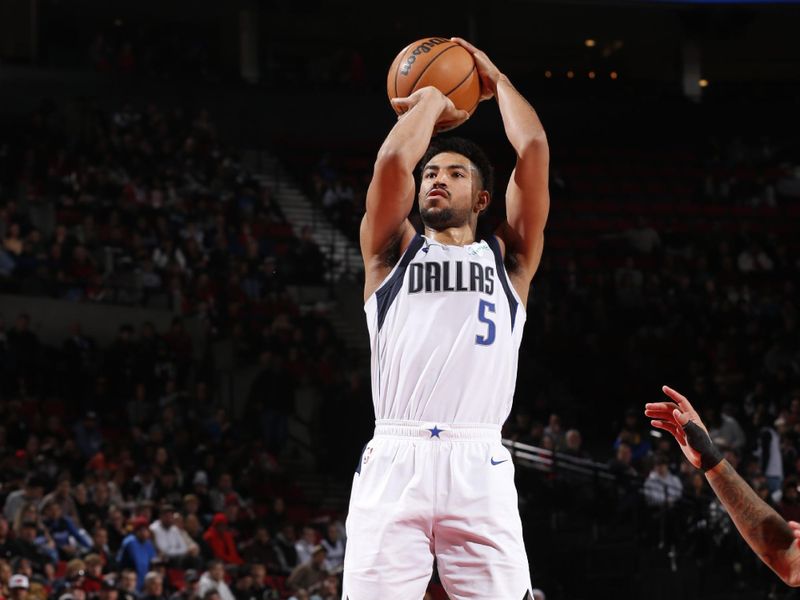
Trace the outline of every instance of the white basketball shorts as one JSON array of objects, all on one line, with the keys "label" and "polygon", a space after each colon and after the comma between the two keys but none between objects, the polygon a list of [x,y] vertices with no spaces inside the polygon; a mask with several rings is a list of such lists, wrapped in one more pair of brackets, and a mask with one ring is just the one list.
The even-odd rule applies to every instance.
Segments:
[{"label": "white basketball shorts", "polygon": [[374,437],[365,448],[355,475],[346,525],[347,541],[344,568],[343,599],[348,600],[421,600],[431,577],[434,556],[443,586],[452,600],[522,600],[532,594],[529,567],[524,546],[511,455],[501,442],[498,426],[462,425],[377,420]]}]

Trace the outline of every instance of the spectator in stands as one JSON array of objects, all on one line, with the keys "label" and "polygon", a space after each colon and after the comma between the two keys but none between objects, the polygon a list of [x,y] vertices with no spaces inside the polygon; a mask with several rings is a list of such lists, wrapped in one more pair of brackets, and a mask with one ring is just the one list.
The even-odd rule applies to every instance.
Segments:
[{"label": "spectator in stands", "polygon": [[98,555],[93,553],[89,553],[84,556],[83,560],[85,564],[85,576],[81,586],[87,595],[94,595],[102,588],[102,579],[104,564],[102,558]]},{"label": "spectator in stands", "polygon": [[9,600],[25,600],[28,598],[29,586],[29,580],[27,576],[20,574],[14,574],[9,580],[8,585],[10,593]]},{"label": "spectator in stands", "polygon": [[562,427],[561,418],[558,414],[552,413],[549,417],[547,425],[544,430],[544,435],[549,436],[552,440],[554,445],[554,449],[559,451],[563,449],[565,441],[565,434]]},{"label": "spectator in stands", "polygon": [[645,482],[644,491],[648,504],[654,507],[668,507],[673,505],[681,498],[683,491],[683,485],[680,479],[669,471],[669,460],[666,455],[660,454],[655,458],[655,466],[649,474]]},{"label": "spectator in stands", "polygon": [[338,577],[332,576],[328,576],[324,580],[318,596],[321,600],[339,600],[341,597],[341,592]]},{"label": "spectator in stands", "polygon": [[204,598],[211,591],[216,592],[219,596],[220,600],[236,600],[225,580],[225,568],[223,562],[219,560],[212,560],[208,566],[208,570],[201,576],[198,589],[200,597]]},{"label": "spectator in stands", "polygon": [[35,571],[40,574],[45,574],[47,565],[52,566],[57,561],[57,557],[55,553],[55,544],[48,540],[43,536],[37,536],[37,522],[27,520],[22,522],[17,536],[13,543],[13,556],[26,558],[31,561]]},{"label": "spectator in stands", "polygon": [[107,519],[105,523],[108,534],[109,547],[113,552],[117,552],[121,546],[125,538],[128,534],[126,527],[124,514],[120,508],[116,506],[112,506],[109,510]]},{"label": "spectator in stands", "polygon": [[135,569],[122,568],[119,578],[118,587],[120,590],[120,595],[134,600],[138,600],[139,594],[138,574]]},{"label": "spectator in stands", "polygon": [[297,553],[295,548],[296,538],[296,533],[295,526],[289,522],[285,522],[279,532],[275,536],[274,543],[281,565],[283,574],[289,574],[298,564]]},{"label": "spectator in stands", "polygon": [[209,482],[207,473],[203,470],[199,470],[193,475],[192,486],[192,494],[197,497],[199,504],[198,513],[201,518],[205,520],[206,518],[210,519],[214,512],[208,488]]},{"label": "spectator in stands", "polygon": [[[256,527],[254,535],[252,539],[242,545],[242,557],[248,563],[265,565],[267,569],[270,573],[280,573],[282,570],[281,562],[270,535],[268,528],[265,525],[261,524]],[[298,547],[298,557],[300,552]],[[302,542],[298,542],[297,546]]]},{"label": "spectator in stands", "polygon": [[88,550],[92,545],[92,541],[85,531],[77,526],[70,518],[62,514],[62,506],[55,498],[44,503],[42,513],[43,523],[56,545],[60,559],[67,560]]},{"label": "spectator in stands", "polygon": [[238,506],[242,506],[244,502],[241,496],[233,487],[233,479],[231,473],[222,473],[218,480],[216,488],[211,490],[210,495],[212,509],[216,512],[223,512],[232,498]]},{"label": "spectator in stands", "polygon": [[[97,600],[120,600],[120,591],[116,586],[116,576],[112,573],[102,577],[100,588],[96,595]],[[131,598],[127,600],[133,600]]]},{"label": "spectator in stands", "polygon": [[239,565],[244,562],[238,552],[237,547],[232,532],[230,531],[227,517],[222,513],[216,513],[213,518],[210,525],[202,537],[208,545],[214,557],[222,561],[227,564]]},{"label": "spectator in stands", "polygon": [[115,556],[108,542],[108,531],[103,525],[96,525],[92,533],[92,546],[88,551],[99,556],[101,563],[106,571],[116,571],[116,565]]},{"label": "spectator in stands", "polygon": [[66,517],[72,520],[75,525],[82,525],[81,520],[78,514],[77,507],[71,493],[72,486],[71,483],[71,477],[69,473],[61,473],[57,480],[56,489],[52,492],[44,496],[39,509],[44,513],[44,506],[51,502],[56,502],[60,505],[62,514]]},{"label": "spectator in stands", "polygon": [[144,587],[141,596],[141,600],[165,600],[164,589],[164,584],[162,575],[153,571],[151,571],[146,574],[144,581]]},{"label": "spectator in stands", "polygon": [[253,583],[252,593],[255,598],[259,600],[270,600],[277,599],[279,595],[278,589],[268,582],[268,573],[265,565],[258,563],[251,564],[251,572]]},{"label": "spectator in stands", "polygon": [[642,429],[639,419],[638,413],[635,409],[629,408],[625,413],[624,421],[621,429],[614,443],[615,450],[621,443],[625,443],[631,448],[632,454],[632,460],[635,465],[650,452],[651,445],[646,434]]},{"label": "spectator in stands", "polygon": [[309,593],[313,593],[319,591],[322,587],[323,582],[328,574],[324,567],[326,556],[326,552],[324,547],[320,545],[314,549],[311,560],[297,566],[293,570],[286,582],[288,588],[293,591],[305,590]]},{"label": "spectator in stands", "polygon": [[189,569],[184,573],[184,585],[183,589],[180,589],[169,597],[169,600],[199,600],[199,586],[200,574],[197,570]]},{"label": "spectator in stands", "polygon": [[341,573],[343,569],[345,549],[345,542],[340,535],[339,527],[334,523],[330,523],[326,529],[326,535],[321,542],[322,547],[325,549],[326,555],[325,561],[323,567],[329,573],[336,574]]},{"label": "spectator in stands", "polygon": [[32,472],[26,475],[24,486],[22,489],[11,492],[6,498],[3,511],[5,518],[10,522],[14,522],[18,513],[24,505],[39,502],[43,495],[45,483],[42,477],[36,473]]},{"label": "spectator in stands", "polygon": [[150,524],[150,529],[157,552],[166,560],[168,566],[180,568],[196,568],[200,566],[197,559],[200,548],[195,544],[191,545],[186,540],[182,531],[174,522],[175,508],[169,504],[162,504],[159,509],[159,519]]},{"label": "spectator in stands", "polygon": [[149,523],[146,518],[139,516],[133,519],[131,523],[132,532],[123,541],[117,556],[117,562],[120,568],[135,570],[137,577],[137,593],[143,589],[144,579],[150,569],[150,563],[158,555],[150,537]]},{"label": "spectator in stands", "polygon": [[306,562],[311,559],[314,548],[319,544],[318,535],[316,529],[309,525],[303,526],[301,538],[297,541],[295,545],[298,561],[301,564]]},{"label": "spectator in stands", "polygon": [[705,408],[703,417],[704,422],[708,423],[709,430],[709,434],[717,444],[734,450],[739,451],[745,446],[746,440],[744,432],[739,424],[734,417],[729,414],[731,410],[730,408],[720,411],[710,406]]},{"label": "spectator in stands", "polygon": [[10,532],[8,521],[5,517],[0,516],[0,560],[10,560],[14,555],[14,544],[9,534]]},{"label": "spectator in stands", "polygon": [[199,549],[199,556],[207,560],[213,558],[213,554],[210,548],[204,538],[204,530],[201,522],[197,515],[189,514],[184,520],[184,530],[192,543],[197,545]]},{"label": "spectator in stands", "polygon": [[753,454],[759,461],[761,472],[765,475],[771,493],[773,493],[781,489],[784,476],[784,469],[780,447],[780,437],[776,429],[767,422],[767,415],[763,412],[758,412],[754,418],[754,424],[757,436],[757,445]]},{"label": "spectator in stands", "polygon": [[244,564],[238,568],[236,575],[233,592],[236,600],[260,600],[255,597],[253,593],[254,588],[254,584],[250,565]]},{"label": "spectator in stands", "polygon": [[587,452],[582,447],[583,441],[581,433],[576,429],[573,428],[568,430],[565,435],[565,445],[563,451],[566,454],[576,458],[587,459],[591,458]]}]

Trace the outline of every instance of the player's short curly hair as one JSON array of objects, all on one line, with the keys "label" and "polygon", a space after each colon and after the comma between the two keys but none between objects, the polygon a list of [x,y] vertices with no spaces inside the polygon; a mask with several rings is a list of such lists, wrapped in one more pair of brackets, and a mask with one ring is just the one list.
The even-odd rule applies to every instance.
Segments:
[{"label": "player's short curly hair", "polygon": [[493,197],[494,177],[494,169],[485,152],[475,143],[462,137],[442,137],[432,141],[417,167],[418,176],[420,179],[425,166],[435,155],[445,152],[451,152],[463,155],[471,161],[478,171],[481,177],[482,189],[489,192],[490,198]]}]

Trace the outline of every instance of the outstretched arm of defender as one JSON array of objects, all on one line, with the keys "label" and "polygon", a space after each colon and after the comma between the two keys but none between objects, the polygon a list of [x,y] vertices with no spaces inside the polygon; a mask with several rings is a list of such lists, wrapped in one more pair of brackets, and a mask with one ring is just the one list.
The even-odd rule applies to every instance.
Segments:
[{"label": "outstretched arm of defender", "polygon": [[500,226],[497,233],[505,245],[506,251],[514,254],[519,267],[518,271],[510,273],[516,289],[524,302],[527,298],[528,287],[540,261],[543,247],[543,232],[549,210],[548,178],[549,174],[549,149],[544,129],[535,110],[485,54],[461,38],[452,38],[473,54],[482,85],[482,99],[496,98],[503,121],[506,135],[516,153],[516,164],[506,190],[507,223]]},{"label": "outstretched arm of defender", "polygon": [[664,385],[663,392],[675,402],[647,403],[644,414],[652,419],[651,424],[655,427],[669,432],[675,437],[688,461],[694,466],[703,469],[712,488],[730,515],[743,538],[754,551],[788,586],[800,587],[800,549],[795,541],[800,538],[800,524],[793,522],[788,523],[773,509],[760,498],[751,487],[720,454],[709,437],[705,426],[688,400],[676,391]]}]

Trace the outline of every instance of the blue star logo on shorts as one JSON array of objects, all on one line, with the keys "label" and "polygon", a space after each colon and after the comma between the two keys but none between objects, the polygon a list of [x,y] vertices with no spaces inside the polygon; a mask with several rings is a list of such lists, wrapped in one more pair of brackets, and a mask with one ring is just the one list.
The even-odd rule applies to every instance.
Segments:
[{"label": "blue star logo on shorts", "polygon": [[440,433],[444,430],[438,429],[438,425],[434,425],[434,427],[427,430],[431,432],[431,438],[436,437],[436,438],[440,438]]}]

